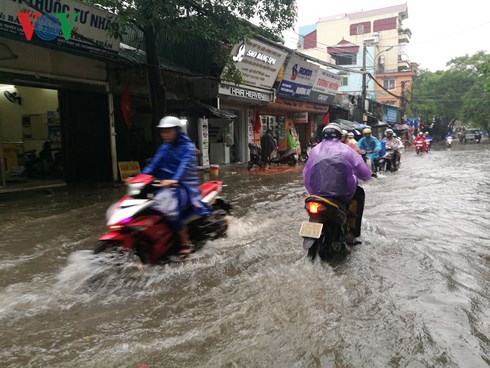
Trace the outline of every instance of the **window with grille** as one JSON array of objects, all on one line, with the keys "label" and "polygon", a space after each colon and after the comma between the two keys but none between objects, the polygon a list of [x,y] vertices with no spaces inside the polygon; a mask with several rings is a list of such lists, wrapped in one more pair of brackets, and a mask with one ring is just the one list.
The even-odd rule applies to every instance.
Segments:
[{"label": "window with grille", "polygon": [[387,90],[391,90],[395,89],[395,80],[393,79],[387,79],[383,80],[383,87]]}]

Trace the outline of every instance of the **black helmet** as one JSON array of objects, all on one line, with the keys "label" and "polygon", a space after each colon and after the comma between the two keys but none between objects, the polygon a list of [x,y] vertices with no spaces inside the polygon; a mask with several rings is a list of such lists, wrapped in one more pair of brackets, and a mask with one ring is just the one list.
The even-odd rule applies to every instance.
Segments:
[{"label": "black helmet", "polygon": [[324,139],[341,139],[342,135],[342,130],[339,125],[335,124],[336,123],[332,123],[324,127],[322,131],[322,132]]}]

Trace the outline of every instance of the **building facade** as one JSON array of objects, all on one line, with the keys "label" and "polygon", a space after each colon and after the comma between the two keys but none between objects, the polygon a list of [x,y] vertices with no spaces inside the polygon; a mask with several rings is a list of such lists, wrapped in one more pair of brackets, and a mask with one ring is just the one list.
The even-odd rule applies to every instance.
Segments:
[{"label": "building facade", "polygon": [[[402,97],[406,96],[411,87],[414,74],[413,66],[405,52],[405,47],[410,41],[411,34],[410,30],[403,27],[403,20],[408,19],[408,9],[406,4],[402,4],[373,10],[342,14],[322,18],[313,26],[307,26],[300,29],[301,38],[299,44],[301,52],[352,71],[353,72],[340,71],[344,83],[340,90],[346,93],[362,96],[364,86],[366,90],[366,99],[388,106],[392,106],[398,109],[403,116],[407,101]],[[357,77],[353,78],[348,75],[364,70],[369,74],[364,82]],[[376,82],[368,82],[373,77]]]}]

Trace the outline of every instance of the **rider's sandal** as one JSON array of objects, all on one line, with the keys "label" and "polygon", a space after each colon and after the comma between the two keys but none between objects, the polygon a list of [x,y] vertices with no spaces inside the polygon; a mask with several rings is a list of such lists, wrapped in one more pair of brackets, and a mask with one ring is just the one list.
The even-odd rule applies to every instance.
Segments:
[{"label": "rider's sandal", "polygon": [[186,259],[194,250],[194,245],[191,243],[185,243],[187,244],[182,244],[180,249],[179,250],[179,258],[182,260]]}]

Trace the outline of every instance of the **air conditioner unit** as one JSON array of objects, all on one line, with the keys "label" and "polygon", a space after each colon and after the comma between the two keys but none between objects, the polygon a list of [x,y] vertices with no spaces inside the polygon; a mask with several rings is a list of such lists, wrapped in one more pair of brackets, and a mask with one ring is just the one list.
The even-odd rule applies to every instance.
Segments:
[{"label": "air conditioner unit", "polygon": [[369,43],[374,44],[378,43],[379,39],[379,33],[377,32],[375,32],[368,37],[364,39],[364,43],[368,44]]}]

